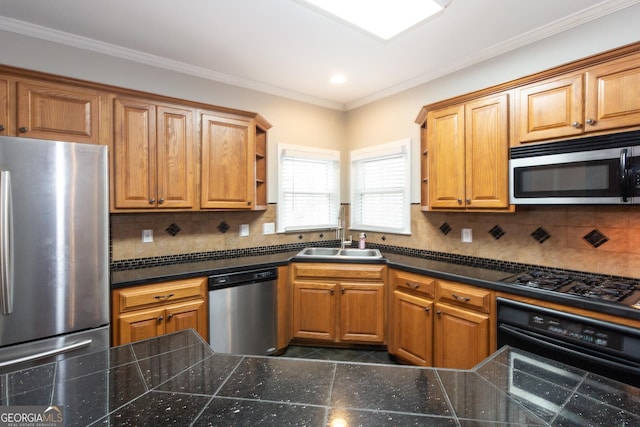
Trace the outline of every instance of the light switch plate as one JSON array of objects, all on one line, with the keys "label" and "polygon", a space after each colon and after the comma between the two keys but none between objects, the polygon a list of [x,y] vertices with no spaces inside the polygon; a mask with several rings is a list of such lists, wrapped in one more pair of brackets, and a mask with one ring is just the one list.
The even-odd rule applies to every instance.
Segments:
[{"label": "light switch plate", "polygon": [[472,241],[472,229],[468,228],[463,228],[461,231],[461,241],[465,243],[471,243]]},{"label": "light switch plate", "polygon": [[245,237],[249,236],[249,224],[241,224],[240,227],[240,232],[239,230],[240,237]]},{"label": "light switch plate", "polygon": [[142,230],[142,242],[145,243],[149,243],[153,242],[153,230],[151,229],[146,229]]},{"label": "light switch plate", "polygon": [[263,226],[263,234],[266,235],[275,234],[275,223],[264,223]]}]

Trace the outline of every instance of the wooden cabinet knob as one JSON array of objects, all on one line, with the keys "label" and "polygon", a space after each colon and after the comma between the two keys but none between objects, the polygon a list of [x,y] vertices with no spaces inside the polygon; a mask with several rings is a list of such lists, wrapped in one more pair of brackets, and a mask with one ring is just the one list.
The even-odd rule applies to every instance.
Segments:
[{"label": "wooden cabinet knob", "polygon": [[162,204],[164,203],[164,199],[162,198],[161,197],[158,201],[158,204]]},{"label": "wooden cabinet knob", "polygon": [[26,133],[28,129],[25,127],[21,127],[18,129],[20,133]]},{"label": "wooden cabinet knob", "polygon": [[573,127],[577,129],[581,128],[582,127],[581,123],[577,122],[573,122],[572,124],[572,128]]},{"label": "wooden cabinet knob", "polygon": [[150,205],[155,204],[156,200],[154,198],[150,198],[152,199],[149,199],[149,203]]},{"label": "wooden cabinet knob", "polygon": [[0,124],[0,132],[4,131],[5,130],[5,126]]},{"label": "wooden cabinet knob", "polygon": [[164,321],[164,316],[159,316],[157,319],[158,322],[162,321],[163,319]]}]

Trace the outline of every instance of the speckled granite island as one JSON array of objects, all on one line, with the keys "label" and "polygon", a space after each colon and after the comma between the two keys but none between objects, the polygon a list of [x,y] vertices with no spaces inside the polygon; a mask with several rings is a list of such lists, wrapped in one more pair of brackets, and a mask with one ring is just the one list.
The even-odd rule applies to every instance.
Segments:
[{"label": "speckled granite island", "polygon": [[188,425],[254,426],[263,425],[292,426],[503,426],[640,426],[640,389],[595,376],[584,371],[505,347],[471,371],[462,371],[402,366],[221,354],[214,354],[206,343],[192,329],[83,356],[1,375],[2,405],[56,405],[63,410],[65,425],[157,426]]}]

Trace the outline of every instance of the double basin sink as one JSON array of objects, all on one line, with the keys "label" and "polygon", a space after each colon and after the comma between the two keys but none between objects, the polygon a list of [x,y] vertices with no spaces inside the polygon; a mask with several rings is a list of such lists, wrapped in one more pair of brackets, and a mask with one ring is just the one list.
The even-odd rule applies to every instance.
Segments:
[{"label": "double basin sink", "polygon": [[317,259],[350,259],[354,260],[373,259],[381,259],[383,257],[379,250],[377,249],[336,248],[314,247],[310,247],[304,249],[297,254],[295,257]]}]

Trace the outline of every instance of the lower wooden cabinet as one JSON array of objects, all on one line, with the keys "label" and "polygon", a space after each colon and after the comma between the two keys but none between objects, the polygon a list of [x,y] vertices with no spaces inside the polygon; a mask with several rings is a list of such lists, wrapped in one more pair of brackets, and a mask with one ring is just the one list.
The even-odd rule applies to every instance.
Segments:
[{"label": "lower wooden cabinet", "polygon": [[120,345],[161,335],[189,328],[195,329],[204,339],[208,339],[207,308],[206,296],[207,284],[207,278],[194,278],[114,290],[112,296],[112,345]]},{"label": "lower wooden cabinet", "polygon": [[388,351],[400,359],[414,365],[427,366],[433,366],[433,338],[432,334],[433,326],[433,300],[411,295],[395,290],[392,295],[393,317],[390,326],[390,331]]},{"label": "lower wooden cabinet", "polygon": [[461,369],[471,368],[489,356],[495,348],[495,295],[493,291],[468,285],[442,280],[398,270],[390,270],[389,281],[392,292],[390,293],[389,340],[388,351],[402,362],[417,365]]},{"label": "lower wooden cabinet", "polygon": [[391,287],[389,337],[388,349],[389,353],[397,357],[400,361],[415,365],[432,366],[433,356],[433,308],[435,296],[436,279],[399,270],[389,270],[389,283]]},{"label": "lower wooden cabinet", "polygon": [[490,355],[489,342],[489,315],[462,308],[437,303],[435,307],[436,311],[436,318],[434,322],[434,361],[433,366],[445,368],[470,369]]},{"label": "lower wooden cabinet", "polygon": [[293,266],[292,301],[292,338],[328,343],[363,343],[382,344],[386,342],[386,320],[385,285],[386,267],[382,265],[366,265],[301,263]]}]

